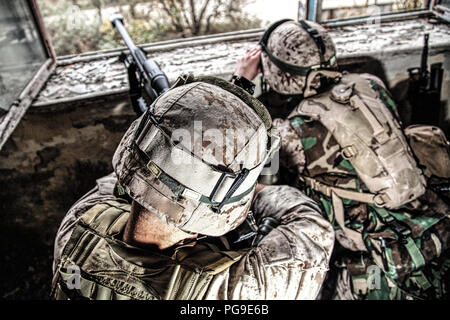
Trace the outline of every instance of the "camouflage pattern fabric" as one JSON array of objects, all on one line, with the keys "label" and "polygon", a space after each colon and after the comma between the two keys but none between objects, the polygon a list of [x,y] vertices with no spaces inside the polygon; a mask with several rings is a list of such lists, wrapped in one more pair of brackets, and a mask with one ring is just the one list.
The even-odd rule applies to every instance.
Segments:
[{"label": "camouflage pattern fabric", "polygon": [[[240,96],[216,85],[200,81],[184,84],[186,78],[180,77],[181,84],[164,93],[153,103],[154,117],[160,122],[156,126],[147,113],[135,121],[126,132],[113,157],[113,168],[124,191],[146,209],[150,210],[167,223],[188,232],[219,236],[235,228],[243,222],[249,209],[257,178],[274,149],[279,148],[275,132],[271,137],[269,151],[265,148],[268,144],[271,119],[264,106],[241,89],[226,82],[228,86],[235,87],[236,91],[241,92]],[[248,173],[221,208],[219,214],[215,210],[213,200],[222,201],[236,179],[245,169]],[[236,176],[232,178],[225,178],[220,186],[216,188],[226,172]],[[214,199],[209,196],[217,191]],[[246,99],[255,103],[245,103]]]},{"label": "camouflage pattern fabric", "polygon": [[[302,27],[299,23],[292,21],[288,21],[277,27],[271,34],[268,40],[267,47],[277,58],[290,64],[302,67],[320,64],[320,56],[318,47],[312,38]],[[302,94],[306,81],[306,76],[292,75],[279,69],[269,58],[265,52],[262,52],[262,62],[264,78],[273,90],[282,94]],[[312,21],[308,21],[309,25],[317,30],[319,34],[323,39],[325,46],[325,50],[324,59],[328,60],[335,55],[335,48],[331,38],[322,26]],[[315,86],[320,85],[316,81]]]},{"label": "camouflage pattern fabric", "polygon": [[[302,177],[312,177],[324,184],[350,190],[369,191],[350,161],[341,156],[342,149],[332,133],[319,121],[298,114],[288,120],[274,119],[274,125],[282,134],[282,144],[280,152],[282,159],[281,163],[289,172],[285,179],[298,187],[321,204],[324,213],[335,228],[336,238],[344,249],[331,267],[339,271],[334,273],[340,282],[334,285],[332,298],[377,299],[420,299],[448,297],[448,273],[450,254],[450,221],[448,217],[450,207],[441,197],[428,188],[422,196],[399,207],[391,209],[381,208],[372,203],[363,203],[349,199],[342,199],[345,212],[345,226],[360,233],[366,247],[364,251],[356,250],[347,239],[336,219],[331,198],[303,184]],[[370,83],[373,90],[377,91],[385,106],[395,115],[397,110],[393,101],[381,81],[371,78]],[[380,281],[374,289],[368,284],[373,278],[370,273],[377,267],[380,272]],[[308,98],[301,103],[308,104]],[[370,271],[368,266],[374,266]],[[327,96],[326,92],[320,96]],[[309,98],[315,100],[316,96]]]}]

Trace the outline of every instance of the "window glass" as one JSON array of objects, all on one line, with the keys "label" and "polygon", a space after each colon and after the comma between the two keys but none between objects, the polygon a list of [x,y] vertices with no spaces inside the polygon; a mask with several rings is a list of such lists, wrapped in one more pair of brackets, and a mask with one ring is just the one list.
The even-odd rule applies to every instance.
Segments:
[{"label": "window glass", "polygon": [[123,15],[125,27],[135,43],[140,44],[206,35],[237,31],[253,29],[265,27],[272,22],[284,18],[297,19],[300,4],[300,11],[304,11],[306,0],[162,0],[37,0],[42,14],[47,31],[51,40],[57,56],[77,54],[92,51],[111,49],[125,46],[122,39],[111,25],[108,18],[113,14],[119,13]]},{"label": "window glass", "polygon": [[450,0],[441,0],[440,2],[439,0],[439,5],[445,6],[446,7],[450,9]]},{"label": "window glass", "polygon": [[356,17],[369,16],[375,16],[387,13],[391,13],[415,10],[425,8],[429,0],[322,0],[321,11],[320,9],[319,20],[322,22]]},{"label": "window glass", "polygon": [[47,55],[36,26],[27,1],[23,0],[0,0],[0,115],[6,113],[17,98],[33,77],[42,65],[47,59]]}]

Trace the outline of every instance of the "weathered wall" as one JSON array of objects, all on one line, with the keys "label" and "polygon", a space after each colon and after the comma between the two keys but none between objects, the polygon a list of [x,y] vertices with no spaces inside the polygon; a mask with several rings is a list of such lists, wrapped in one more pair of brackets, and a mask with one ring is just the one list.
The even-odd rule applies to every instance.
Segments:
[{"label": "weathered wall", "polygon": [[[0,206],[3,216],[2,222],[0,266],[0,298],[46,298],[50,288],[51,266],[53,242],[57,228],[64,214],[71,205],[94,185],[95,179],[110,172],[112,155],[124,132],[135,116],[128,102],[126,72],[117,58],[119,50],[65,58],[59,61],[59,67],[4,147],[0,153]],[[358,72],[367,71],[375,73],[387,81],[397,83],[408,67],[419,66],[423,32],[431,32],[431,59],[443,61],[447,70],[444,94],[447,100],[450,93],[450,28],[445,25],[434,25],[419,21],[383,25],[374,32],[364,26],[335,29],[331,31],[338,50],[339,61],[345,63],[345,67]],[[255,45],[261,32],[218,37],[205,37],[189,42],[170,42],[146,47],[151,57],[158,61],[172,81],[181,73],[212,74],[226,78],[230,76],[236,59],[244,53],[245,49]]]},{"label": "weathered wall", "polygon": [[33,298],[44,299],[48,297],[50,288],[53,241],[61,218],[71,205],[95,184],[95,179],[112,172],[111,159],[114,151],[124,132],[135,117],[126,97],[122,95],[108,101],[98,101],[94,103],[68,107],[58,110],[30,110],[0,153],[0,175],[2,190],[0,194],[0,209],[2,213],[2,220],[0,268],[0,297],[23,299]]}]

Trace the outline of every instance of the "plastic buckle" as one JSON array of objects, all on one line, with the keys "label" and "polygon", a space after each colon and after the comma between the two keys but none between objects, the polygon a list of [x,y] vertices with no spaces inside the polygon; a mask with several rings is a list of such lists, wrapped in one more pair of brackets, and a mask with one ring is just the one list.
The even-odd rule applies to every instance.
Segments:
[{"label": "plastic buckle", "polygon": [[390,271],[389,270],[389,267],[387,258],[386,253],[386,244],[385,240],[381,237],[378,237],[379,241],[380,239],[381,250],[381,254],[383,266],[386,272]]},{"label": "plastic buckle", "polygon": [[212,205],[217,205],[221,203],[219,202],[214,200],[220,188],[221,188],[225,181],[225,179],[230,178],[234,179],[236,178],[236,174],[232,173],[228,173],[224,172],[219,179],[212,191],[211,195],[209,196],[209,200],[214,204]]},{"label": "plastic buckle", "polygon": [[400,238],[402,244],[405,244],[406,240],[407,242],[406,238],[410,235],[411,235],[411,230],[406,226],[396,220],[394,220],[388,223],[388,224]]},{"label": "plastic buckle", "polygon": [[[224,204],[229,199],[242,183],[248,175],[249,170],[245,168],[237,175],[233,173],[228,173],[224,172],[215,186],[209,198],[212,203],[212,210],[215,212],[219,212]],[[223,184],[226,178],[233,178],[235,179],[229,190],[227,192],[221,202],[216,201],[214,200],[219,190]]]}]

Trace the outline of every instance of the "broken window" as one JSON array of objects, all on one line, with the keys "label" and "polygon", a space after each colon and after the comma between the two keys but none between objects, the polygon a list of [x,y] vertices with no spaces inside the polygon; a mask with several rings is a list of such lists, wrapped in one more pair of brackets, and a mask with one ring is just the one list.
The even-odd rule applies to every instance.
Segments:
[{"label": "broken window", "polygon": [[50,73],[55,62],[50,45],[47,41],[43,31],[39,13],[34,0],[0,0],[0,148],[1,148],[20,120]]}]

